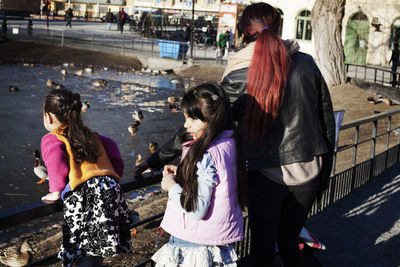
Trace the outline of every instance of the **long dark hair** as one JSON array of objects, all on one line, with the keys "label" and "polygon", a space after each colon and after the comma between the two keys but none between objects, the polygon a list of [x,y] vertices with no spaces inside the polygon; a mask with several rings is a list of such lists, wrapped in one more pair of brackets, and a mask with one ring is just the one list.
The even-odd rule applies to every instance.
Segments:
[{"label": "long dark hair", "polygon": [[248,135],[250,141],[255,141],[260,139],[267,131],[271,124],[277,116],[278,112],[283,100],[284,92],[289,66],[289,56],[286,48],[278,34],[281,22],[281,16],[279,12],[267,3],[259,2],[246,7],[239,21],[239,27],[244,36],[244,40],[248,43],[256,40],[254,51],[248,72],[247,83],[247,93],[252,97],[248,97],[245,114],[245,129]]},{"label": "long dark hair", "polygon": [[[193,119],[199,119],[208,124],[204,130],[201,137],[194,142],[182,161],[178,166],[176,176],[176,182],[180,184],[183,190],[180,200],[183,208],[188,212],[196,210],[196,199],[198,191],[197,170],[197,163],[201,160],[215,136],[216,137],[224,130],[229,129],[233,129],[233,125],[229,114],[230,104],[229,99],[226,93],[219,85],[212,83],[205,83],[191,89],[183,96],[182,103],[182,110],[187,116]],[[236,144],[237,152],[240,147]],[[239,175],[243,172],[237,173],[239,181]],[[240,169],[242,164],[238,163]]]},{"label": "long dark hair", "polygon": [[54,89],[45,98],[43,106],[44,113],[53,113],[56,117],[65,127],[62,128],[63,134],[66,137],[70,144],[74,158],[77,163],[81,163],[85,161],[96,163],[100,153],[98,146],[98,139],[95,133],[84,124],[81,118],[81,111],[82,105],[79,93],[73,93],[66,89]]}]

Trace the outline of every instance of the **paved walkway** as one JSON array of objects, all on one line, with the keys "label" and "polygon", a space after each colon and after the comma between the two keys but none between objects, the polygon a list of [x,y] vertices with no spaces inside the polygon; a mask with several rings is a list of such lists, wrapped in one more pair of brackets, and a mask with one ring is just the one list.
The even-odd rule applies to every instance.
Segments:
[{"label": "paved walkway", "polygon": [[325,251],[316,252],[316,256],[324,267],[335,266],[348,266],[355,267],[380,266],[389,267],[400,266],[400,164],[397,164],[386,172],[371,181],[346,197],[329,206],[323,211],[310,218],[307,223],[307,228],[312,231],[327,248]]}]

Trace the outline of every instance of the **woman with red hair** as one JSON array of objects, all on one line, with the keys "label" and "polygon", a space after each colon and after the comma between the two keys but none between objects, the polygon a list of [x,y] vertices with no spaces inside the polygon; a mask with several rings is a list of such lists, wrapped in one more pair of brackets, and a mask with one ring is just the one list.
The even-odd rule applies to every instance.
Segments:
[{"label": "woman with red hair", "polygon": [[298,245],[299,235],[318,193],[329,178],[332,163],[331,158],[334,146],[335,125],[331,100],[327,86],[316,64],[310,55],[298,52],[290,53],[278,34],[281,22],[280,13],[270,5],[261,2],[247,6],[243,12],[238,25],[243,37],[246,47],[229,58],[228,64],[221,84],[230,96],[233,103],[232,109],[242,133],[248,178],[248,200],[251,235],[251,266],[272,266],[277,247],[282,260],[285,266],[305,266]]}]

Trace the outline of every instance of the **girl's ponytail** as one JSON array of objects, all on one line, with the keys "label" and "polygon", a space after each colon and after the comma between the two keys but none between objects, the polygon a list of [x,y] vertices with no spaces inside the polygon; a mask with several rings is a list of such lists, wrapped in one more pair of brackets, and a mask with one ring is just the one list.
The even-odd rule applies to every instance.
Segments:
[{"label": "girl's ponytail", "polygon": [[70,143],[75,160],[77,163],[81,163],[85,161],[92,162],[96,162],[99,156],[98,138],[95,133],[84,124],[81,118],[81,112],[82,104],[78,93],[75,94],[68,90],[64,89],[58,89],[50,92],[50,94],[45,98],[44,105],[44,112],[48,112],[53,113],[64,126],[63,131],[64,135]]}]

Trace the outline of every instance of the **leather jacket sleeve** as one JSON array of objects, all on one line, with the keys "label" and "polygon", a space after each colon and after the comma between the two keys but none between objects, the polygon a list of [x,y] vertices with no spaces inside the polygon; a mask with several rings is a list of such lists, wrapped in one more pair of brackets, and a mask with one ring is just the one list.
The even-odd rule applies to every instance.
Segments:
[{"label": "leather jacket sleeve", "polygon": [[175,134],[175,136],[162,146],[158,151],[153,154],[146,160],[150,168],[159,169],[173,160],[180,156],[182,151],[182,143],[188,140],[186,133],[183,127]]}]

